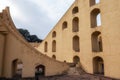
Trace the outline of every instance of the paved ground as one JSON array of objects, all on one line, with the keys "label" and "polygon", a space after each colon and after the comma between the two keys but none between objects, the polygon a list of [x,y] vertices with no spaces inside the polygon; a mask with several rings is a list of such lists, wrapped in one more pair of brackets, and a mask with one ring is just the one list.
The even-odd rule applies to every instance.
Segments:
[{"label": "paved ground", "polygon": [[94,76],[89,74],[86,74],[82,75],[68,75],[58,76],[50,77],[46,77],[42,78],[44,77],[39,78],[39,80],[115,80],[117,79],[104,78],[106,77],[98,76]]},{"label": "paved ground", "polygon": [[[27,79],[18,79],[17,77],[16,79],[10,79],[10,80],[118,80],[118,79],[111,79],[111,78],[108,78],[100,75],[92,75],[92,74],[87,74],[81,67],[70,67],[69,70],[66,73],[64,73],[64,75],[60,75],[60,76],[51,76],[51,77],[39,77],[39,79],[37,78],[37,79],[34,78],[27,78]],[[0,80],[6,80],[6,79],[0,79]],[[120,79],[119,80],[120,80]]]},{"label": "paved ground", "polygon": [[94,75],[88,74],[80,67],[76,68],[78,67],[70,67],[70,68],[66,74],[64,75],[59,76],[45,77],[41,77],[37,80],[118,80],[116,79],[106,78],[106,77],[98,75]]}]

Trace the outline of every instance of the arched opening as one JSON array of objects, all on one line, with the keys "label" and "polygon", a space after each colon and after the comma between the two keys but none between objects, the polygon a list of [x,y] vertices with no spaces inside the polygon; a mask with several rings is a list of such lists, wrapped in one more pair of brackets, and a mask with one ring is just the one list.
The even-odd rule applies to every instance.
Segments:
[{"label": "arched opening", "polygon": [[49,43],[45,42],[44,47],[44,52],[47,52],[48,48],[48,44]]},{"label": "arched opening", "polygon": [[96,27],[101,26],[101,16],[100,9],[97,9],[97,8],[91,11],[91,28],[95,28]]},{"label": "arched opening", "polygon": [[56,38],[56,34],[55,30],[52,34],[53,39],[55,36]]},{"label": "arched opening", "polygon": [[22,73],[23,65],[22,61],[18,59],[16,59],[12,61],[12,77],[21,78],[22,77]]},{"label": "arched opening", "polygon": [[75,14],[79,12],[79,11],[78,7],[74,7],[72,11],[72,14]]},{"label": "arched opening", "polygon": [[97,21],[97,26],[101,26],[101,14],[100,13],[98,14],[96,20],[97,18],[96,23]]},{"label": "arched opening", "polygon": [[102,58],[100,57],[96,57],[94,58],[93,59],[93,70],[94,74],[100,74],[104,75],[104,62]]},{"label": "arched opening", "polygon": [[65,59],[64,61],[66,63],[67,63]]},{"label": "arched opening", "polygon": [[102,41],[101,32],[97,31],[94,31],[96,32],[92,33],[91,39],[92,45],[92,51],[95,52],[102,52],[103,50]]},{"label": "arched opening", "polygon": [[65,22],[67,21],[63,22],[62,27],[63,30],[67,28],[67,22]]},{"label": "arched opening", "polygon": [[79,43],[80,45],[79,41],[79,37],[78,36],[74,36],[73,39],[73,49],[75,52],[79,52],[80,50]]},{"label": "arched opening", "polygon": [[99,51],[103,51],[102,41],[102,37],[100,35],[98,39],[99,45]]},{"label": "arched opening", "polygon": [[35,76],[37,77],[41,76],[45,76],[45,66],[43,65],[39,65],[35,67]]},{"label": "arched opening", "polygon": [[74,64],[78,64],[80,62],[80,58],[78,56],[74,56],[73,58],[73,62]]},{"label": "arched opening", "polygon": [[72,22],[72,27],[73,25],[72,30],[74,32],[78,32],[79,30],[79,18],[77,17],[75,17]]},{"label": "arched opening", "polygon": [[54,59],[56,59],[56,56],[54,55],[51,57]]},{"label": "arched opening", "polygon": [[89,0],[90,2],[90,6],[92,6],[96,4],[100,3],[100,0]]},{"label": "arched opening", "polygon": [[52,45],[52,52],[56,52],[56,42],[57,41],[53,40]]}]

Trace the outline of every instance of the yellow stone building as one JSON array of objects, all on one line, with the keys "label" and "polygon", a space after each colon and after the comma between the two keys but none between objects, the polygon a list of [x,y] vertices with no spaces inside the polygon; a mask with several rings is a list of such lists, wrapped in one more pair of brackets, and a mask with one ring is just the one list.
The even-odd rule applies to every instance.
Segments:
[{"label": "yellow stone building", "polygon": [[74,63],[78,65],[81,65],[87,73],[97,74],[101,74],[105,76],[120,79],[120,32],[119,28],[120,24],[120,0],[76,0],[73,4],[68,10],[65,14],[55,26],[44,40],[39,46],[35,47],[35,45],[34,44],[30,44],[23,39],[23,38],[17,30],[11,18],[8,7],[0,13],[0,77],[5,77],[10,78],[16,76],[16,74],[18,74],[24,78],[25,77],[34,77],[37,73],[41,71],[41,75],[48,76],[58,75],[62,74],[69,69],[68,65],[64,62],[73,63]]},{"label": "yellow stone building", "polygon": [[60,61],[66,62],[70,62],[79,63],[82,65],[86,72],[94,74],[102,74],[106,76],[120,79],[120,29],[119,31],[120,27],[120,0],[76,0],[73,4],[68,10],[65,14],[55,26],[44,40],[39,46],[37,49],[41,52],[48,56]]}]

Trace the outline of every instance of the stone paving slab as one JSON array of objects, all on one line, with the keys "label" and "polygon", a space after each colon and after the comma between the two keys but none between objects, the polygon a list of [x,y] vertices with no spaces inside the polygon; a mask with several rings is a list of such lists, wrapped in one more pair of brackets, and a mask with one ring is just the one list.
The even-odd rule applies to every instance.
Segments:
[{"label": "stone paving slab", "polygon": [[80,76],[76,75],[65,75],[61,76],[47,77],[42,77],[38,79],[40,80],[118,80],[116,79],[105,78],[103,77],[95,76],[87,74],[83,74],[85,75],[78,75]]}]

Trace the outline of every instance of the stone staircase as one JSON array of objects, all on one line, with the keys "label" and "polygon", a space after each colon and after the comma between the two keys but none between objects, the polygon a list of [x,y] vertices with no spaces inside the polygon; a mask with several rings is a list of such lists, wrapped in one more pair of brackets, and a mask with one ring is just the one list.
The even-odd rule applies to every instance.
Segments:
[{"label": "stone staircase", "polygon": [[67,75],[81,75],[85,74],[85,71],[80,67],[70,67],[67,73]]},{"label": "stone staircase", "polygon": [[70,63],[68,64],[70,68],[69,69],[67,73],[67,75],[82,75],[86,73],[85,71],[80,64],[75,65],[74,63]]},{"label": "stone staircase", "polygon": [[70,67],[67,73],[67,75],[80,75],[76,68],[75,67],[71,67],[71,69]]}]

